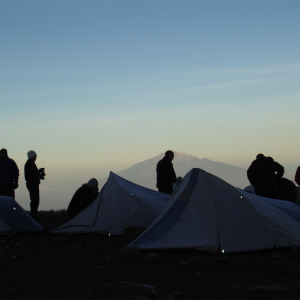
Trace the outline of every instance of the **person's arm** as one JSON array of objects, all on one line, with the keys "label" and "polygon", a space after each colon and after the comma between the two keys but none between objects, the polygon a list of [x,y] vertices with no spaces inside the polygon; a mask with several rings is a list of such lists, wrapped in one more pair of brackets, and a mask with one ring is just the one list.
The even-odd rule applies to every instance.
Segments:
[{"label": "person's arm", "polygon": [[16,189],[17,189],[19,185],[18,186],[19,174],[19,170],[16,163],[14,163],[16,162],[12,160],[13,164],[12,163],[13,167],[13,175],[14,181],[13,188]]},{"label": "person's arm", "polygon": [[170,177],[172,180],[173,185],[176,181],[177,183],[177,177],[172,163],[170,163]]},{"label": "person's arm", "polygon": [[278,163],[277,162],[273,162],[275,163],[275,172],[277,172],[276,175],[277,178],[279,178],[283,177],[284,173],[284,167]]},{"label": "person's arm", "polygon": [[300,165],[297,169],[295,176],[295,181],[299,186],[300,184]]}]

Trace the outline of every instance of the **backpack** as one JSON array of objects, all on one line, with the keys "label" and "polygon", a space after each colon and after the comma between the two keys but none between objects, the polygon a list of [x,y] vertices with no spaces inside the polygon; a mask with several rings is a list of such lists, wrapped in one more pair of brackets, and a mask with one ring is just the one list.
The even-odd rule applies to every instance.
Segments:
[{"label": "backpack", "polygon": [[290,201],[295,203],[296,201],[297,196],[298,192],[297,188],[293,182],[285,178],[281,178],[277,179],[277,193],[278,191],[277,199],[282,200]]}]

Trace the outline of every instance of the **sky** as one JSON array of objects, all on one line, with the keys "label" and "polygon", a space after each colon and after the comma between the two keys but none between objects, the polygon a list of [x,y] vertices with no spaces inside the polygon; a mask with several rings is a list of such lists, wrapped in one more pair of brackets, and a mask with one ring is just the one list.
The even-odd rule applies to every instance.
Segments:
[{"label": "sky", "polygon": [[247,168],[258,153],[263,153],[293,170],[300,164],[299,114],[300,108],[300,0],[232,1],[228,0],[80,0],[0,0],[0,97],[1,101],[0,118],[1,125],[0,148],[6,148],[10,157],[16,161],[20,170],[20,187],[16,192],[16,199],[28,209],[29,199],[24,180],[23,170],[28,150],[35,150],[38,155],[36,163],[38,167],[45,167],[47,175],[41,186],[41,209],[63,208],[80,185],[93,177],[100,179],[107,177],[110,170],[117,172],[171,149],[199,157]]}]

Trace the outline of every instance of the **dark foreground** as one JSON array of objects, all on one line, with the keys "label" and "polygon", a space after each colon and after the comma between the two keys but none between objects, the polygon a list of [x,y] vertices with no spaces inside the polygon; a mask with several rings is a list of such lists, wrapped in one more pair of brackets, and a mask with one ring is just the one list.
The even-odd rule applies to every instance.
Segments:
[{"label": "dark foreground", "polygon": [[[65,237],[66,235],[43,234],[37,235],[30,234],[11,237],[0,237],[0,273],[0,299],[49,299],[53,300],[66,299],[185,299],[299,299],[300,291],[300,279],[299,275],[300,259],[300,251],[296,248],[237,254],[219,255],[214,255],[193,250],[153,251],[128,253],[121,248],[129,244],[120,237],[110,237],[94,234],[81,234]],[[45,212],[39,214],[41,224],[49,223],[54,226],[64,224],[68,219],[63,213],[56,213]],[[148,253],[153,252],[158,256]]]}]

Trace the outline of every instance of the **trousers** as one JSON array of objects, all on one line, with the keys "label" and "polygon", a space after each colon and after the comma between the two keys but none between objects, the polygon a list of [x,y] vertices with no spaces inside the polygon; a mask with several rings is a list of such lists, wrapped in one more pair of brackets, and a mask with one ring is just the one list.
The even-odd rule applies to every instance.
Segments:
[{"label": "trousers", "polygon": [[39,185],[33,185],[26,183],[27,189],[28,189],[31,202],[30,205],[30,215],[35,219],[37,218],[37,214],[38,208],[40,202],[39,191]]}]

